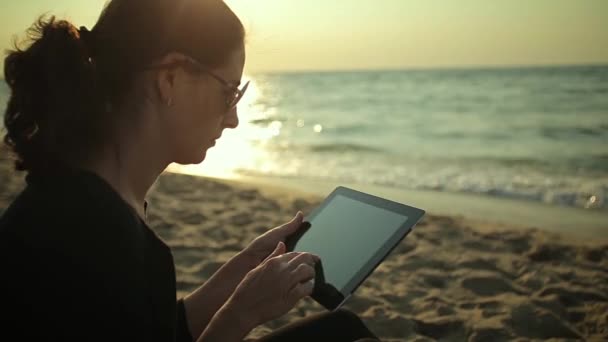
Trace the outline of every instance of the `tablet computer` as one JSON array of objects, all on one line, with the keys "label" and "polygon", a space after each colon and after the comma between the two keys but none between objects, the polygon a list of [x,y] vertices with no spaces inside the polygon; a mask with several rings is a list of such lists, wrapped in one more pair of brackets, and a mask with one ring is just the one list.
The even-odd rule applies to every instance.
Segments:
[{"label": "tablet computer", "polygon": [[318,255],[322,260],[315,265],[315,285],[311,297],[330,311],[340,308],[360,285],[403,239],[423,216],[426,211],[344,187],[337,187],[320,205],[304,218],[303,227],[286,239],[287,251],[309,252]]}]

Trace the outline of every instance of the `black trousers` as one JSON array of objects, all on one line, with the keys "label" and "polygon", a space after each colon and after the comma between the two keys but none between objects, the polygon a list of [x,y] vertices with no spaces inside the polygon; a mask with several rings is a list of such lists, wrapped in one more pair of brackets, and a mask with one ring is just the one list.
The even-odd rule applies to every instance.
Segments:
[{"label": "black trousers", "polygon": [[361,319],[354,313],[345,309],[339,309],[332,312],[326,312],[310,316],[290,324],[284,326],[257,340],[260,342],[282,342],[317,341],[350,342],[379,341],[379,339],[369,330]]}]

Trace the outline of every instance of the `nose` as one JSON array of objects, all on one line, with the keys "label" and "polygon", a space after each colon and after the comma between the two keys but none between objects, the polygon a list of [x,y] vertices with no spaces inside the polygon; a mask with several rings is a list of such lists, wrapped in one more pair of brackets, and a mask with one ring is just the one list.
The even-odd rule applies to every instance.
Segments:
[{"label": "nose", "polygon": [[233,129],[237,127],[239,123],[237,108],[238,107],[234,107],[225,115],[224,120],[224,127]]}]

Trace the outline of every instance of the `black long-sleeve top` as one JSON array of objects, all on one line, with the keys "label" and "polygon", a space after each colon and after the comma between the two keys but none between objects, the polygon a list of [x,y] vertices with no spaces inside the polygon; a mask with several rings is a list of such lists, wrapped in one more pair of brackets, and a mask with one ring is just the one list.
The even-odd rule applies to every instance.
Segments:
[{"label": "black long-sleeve top", "polygon": [[176,299],[176,285],[174,264],[170,249],[146,224],[110,185],[94,173],[75,169],[65,169],[60,172],[40,174],[30,173],[26,178],[27,186],[0,217],[0,340],[81,341],[193,341],[186,322],[183,301]]}]

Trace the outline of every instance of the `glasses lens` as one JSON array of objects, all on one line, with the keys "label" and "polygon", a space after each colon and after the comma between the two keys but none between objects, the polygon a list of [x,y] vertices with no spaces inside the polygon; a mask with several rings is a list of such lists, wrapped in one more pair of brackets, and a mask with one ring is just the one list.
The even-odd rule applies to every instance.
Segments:
[{"label": "glasses lens", "polygon": [[229,94],[226,101],[229,108],[234,108],[232,107],[236,106],[240,99],[240,97],[239,92],[234,91]]},{"label": "glasses lens", "polygon": [[232,108],[236,106],[243,96],[249,85],[249,80],[240,90],[233,92],[227,101],[229,108]]}]

